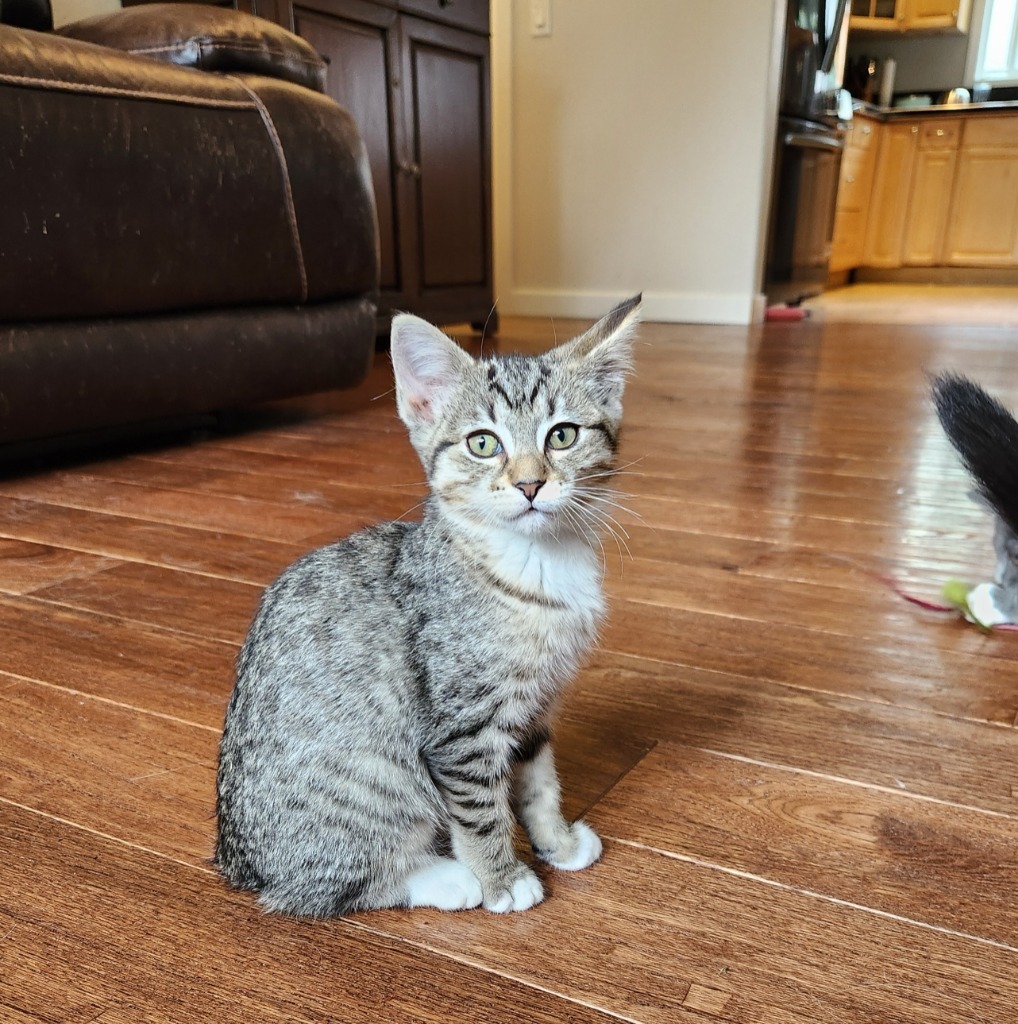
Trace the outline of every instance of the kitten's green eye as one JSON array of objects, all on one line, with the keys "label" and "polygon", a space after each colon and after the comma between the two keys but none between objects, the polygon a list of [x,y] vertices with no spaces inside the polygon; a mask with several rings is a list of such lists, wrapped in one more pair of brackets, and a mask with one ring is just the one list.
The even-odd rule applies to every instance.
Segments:
[{"label": "kitten's green eye", "polygon": [[502,445],[499,439],[495,434],[485,431],[478,431],[471,434],[466,438],[467,446],[471,453],[480,458],[490,458],[502,452]]},{"label": "kitten's green eye", "polygon": [[558,450],[562,450],[570,448],[576,441],[578,436],[578,427],[572,424],[565,423],[554,426],[549,432],[546,441],[546,445],[549,449]]}]

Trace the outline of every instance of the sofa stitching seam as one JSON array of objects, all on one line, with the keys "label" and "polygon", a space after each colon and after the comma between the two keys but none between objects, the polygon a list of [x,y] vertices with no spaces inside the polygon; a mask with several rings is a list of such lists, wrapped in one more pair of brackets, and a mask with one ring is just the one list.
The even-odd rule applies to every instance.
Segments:
[{"label": "sofa stitching seam", "polygon": [[283,146],[270,114],[263,101],[246,83],[232,75],[227,75],[244,89],[252,99],[261,116],[273,146],[283,181],[287,213],[300,281],[300,300],[303,304],[308,298],[308,285],[302,245],[293,197],[290,176]]},{"label": "sofa stitching seam", "polygon": [[142,100],[201,106],[224,109],[259,109],[259,104],[250,100],[230,100],[156,92],[149,92],[118,87],[66,82],[58,79],[50,79],[18,75],[0,72],[0,82],[10,84],[41,88],[51,88],[61,91],[82,93],[89,95],[110,95]]},{"label": "sofa stitching seam", "polygon": [[281,48],[268,48],[251,43],[247,44],[222,38],[197,37],[180,43],[145,47],[131,47],[126,52],[139,55],[154,53],[185,53],[193,44],[203,49],[223,49],[254,53],[296,61],[311,68],[320,69],[326,67],[325,62],[318,58],[307,57]]}]

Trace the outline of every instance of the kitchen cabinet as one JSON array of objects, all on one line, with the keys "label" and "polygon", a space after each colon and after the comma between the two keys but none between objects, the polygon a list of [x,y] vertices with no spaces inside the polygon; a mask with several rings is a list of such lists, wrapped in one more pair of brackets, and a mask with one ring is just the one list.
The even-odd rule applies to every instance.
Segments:
[{"label": "kitchen cabinet", "polygon": [[830,266],[830,272],[836,273],[858,266],[862,261],[866,230],[866,218],[872,186],[879,139],[880,123],[858,115],[847,127],[845,151],[842,158]]},{"label": "kitchen cabinet", "polygon": [[912,32],[923,33],[954,32],[966,33],[969,27],[972,0],[852,0],[850,10],[850,29],[858,31],[881,32]]},{"label": "kitchen cabinet", "polygon": [[850,11],[850,29],[869,31],[901,31],[903,27],[905,0],[851,0]]},{"label": "kitchen cabinet", "polygon": [[937,119],[924,122],[919,126],[917,150],[915,156],[902,246],[901,263],[912,266],[932,266],[941,263],[949,215],[957,154],[961,131],[961,120]]},{"label": "kitchen cabinet", "polygon": [[903,30],[908,31],[956,31],[962,33],[968,33],[971,10],[971,0],[904,0],[904,21]]},{"label": "kitchen cabinet", "polygon": [[885,126],[871,195],[863,260],[867,266],[888,269],[903,266],[932,266],[941,263],[948,220],[961,124],[960,120],[938,120],[897,122]]},{"label": "kitchen cabinet", "polygon": [[958,155],[955,187],[945,247],[945,262],[954,266],[1018,267],[1018,116],[975,118],[966,123]]},{"label": "kitchen cabinet", "polygon": [[364,138],[375,190],[381,246],[380,329],[386,329],[393,310],[411,311],[439,323],[468,322],[480,328],[492,312],[491,170],[488,0],[283,0],[285,20],[329,61],[327,92],[351,112]]},{"label": "kitchen cabinet", "polygon": [[896,121],[883,126],[868,213],[863,262],[870,267],[891,268],[900,267],[913,170],[915,164],[920,129],[917,123]]},{"label": "kitchen cabinet", "polygon": [[[896,117],[878,125],[869,145],[876,156],[868,181],[852,142],[846,149],[838,200],[831,272],[840,274],[861,266],[888,272],[902,268],[939,267],[1018,269],[1018,114],[991,115],[973,112],[953,116],[935,115]],[[857,235],[864,229],[865,239],[860,252]]]}]

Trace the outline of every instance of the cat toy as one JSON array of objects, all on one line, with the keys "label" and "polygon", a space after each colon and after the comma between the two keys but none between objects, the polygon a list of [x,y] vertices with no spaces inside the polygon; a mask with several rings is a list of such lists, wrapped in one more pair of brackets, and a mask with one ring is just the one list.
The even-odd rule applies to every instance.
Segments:
[{"label": "cat toy", "polygon": [[960,614],[963,619],[987,632],[996,629],[1018,631],[1018,624],[1000,620],[1001,615],[993,599],[992,589],[994,585],[986,583],[973,586],[956,579],[950,579],[942,586],[941,595],[945,604],[937,603],[907,593],[891,581],[885,581],[903,599],[926,610],[942,613]]}]

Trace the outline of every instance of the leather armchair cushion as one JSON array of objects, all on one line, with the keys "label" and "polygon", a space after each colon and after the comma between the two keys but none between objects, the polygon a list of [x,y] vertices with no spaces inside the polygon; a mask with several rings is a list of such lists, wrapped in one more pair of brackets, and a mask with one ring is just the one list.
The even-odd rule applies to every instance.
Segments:
[{"label": "leather armchair cushion", "polygon": [[174,64],[211,71],[256,74],[283,79],[320,92],[324,91],[326,63],[305,40],[264,19],[228,9],[192,4],[159,3],[137,6],[75,22],[57,30],[57,34]]},{"label": "leather armchair cushion", "polygon": [[39,31],[49,31],[53,26],[52,12],[49,0],[0,0],[0,24],[4,24]]},{"label": "leather armchair cushion", "polygon": [[367,157],[350,116],[326,96],[271,77],[203,73],[58,36],[0,26],[0,211],[0,323],[112,317],[233,306],[317,303],[370,294],[377,288],[377,240]]}]

